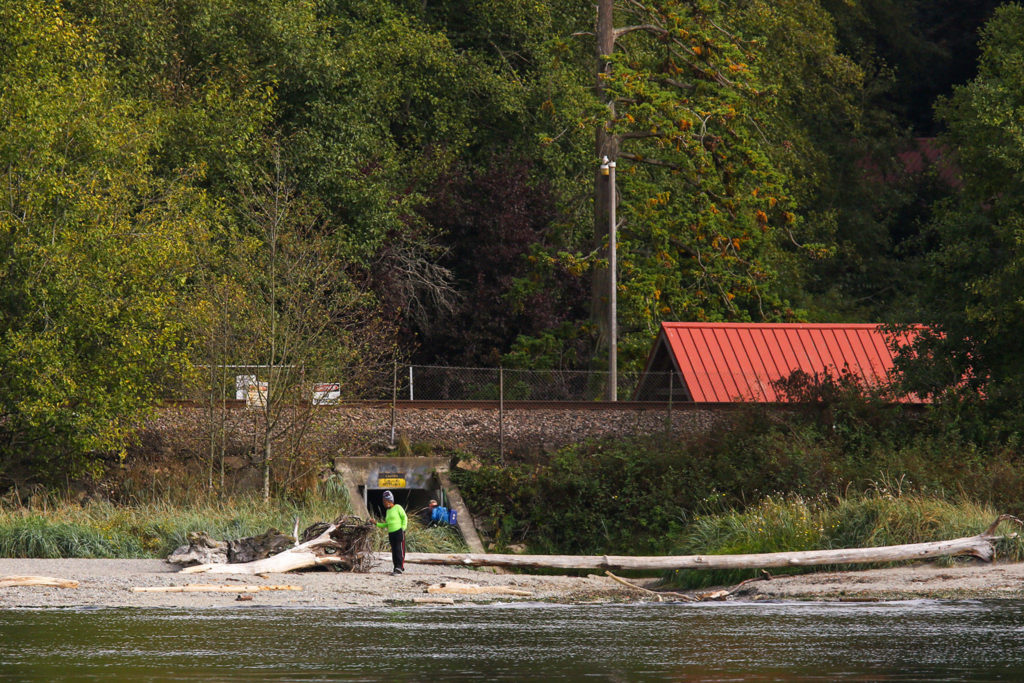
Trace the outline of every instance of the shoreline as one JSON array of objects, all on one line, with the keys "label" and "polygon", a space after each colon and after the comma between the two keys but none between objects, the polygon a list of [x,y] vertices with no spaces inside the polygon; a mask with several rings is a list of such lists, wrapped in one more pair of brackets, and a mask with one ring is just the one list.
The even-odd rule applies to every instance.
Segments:
[{"label": "shoreline", "polygon": [[[571,604],[650,602],[655,595],[631,589],[597,572],[584,577],[501,573],[454,566],[408,565],[405,575],[391,576],[388,565],[378,566],[368,573],[313,571],[255,575],[180,574],[180,566],[156,559],[36,559],[0,558],[0,576],[42,576],[80,581],[79,587],[15,586],[0,588],[0,610],[26,608],[211,608],[231,606],[266,607],[364,608],[400,605],[435,607],[442,603],[463,605],[516,602]],[[973,562],[943,566],[924,564],[875,569],[782,576],[746,584],[727,599],[740,602],[805,600],[831,602],[860,602],[919,599],[1024,599],[1024,563],[988,564]],[[508,587],[522,594],[427,594],[427,587],[441,583],[476,584],[482,587]],[[182,586],[190,584],[211,584],[239,588],[222,592],[134,592],[132,588]],[[260,590],[254,593],[244,593],[247,587],[291,585],[300,590]],[[652,581],[630,580],[645,588],[652,588]],[[682,591],[695,596],[714,589]]]}]

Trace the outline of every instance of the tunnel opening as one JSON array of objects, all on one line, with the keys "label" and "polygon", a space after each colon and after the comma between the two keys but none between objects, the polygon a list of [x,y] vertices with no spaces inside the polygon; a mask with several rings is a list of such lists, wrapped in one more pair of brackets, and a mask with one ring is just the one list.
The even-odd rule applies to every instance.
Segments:
[{"label": "tunnel opening", "polygon": [[485,552],[469,510],[465,506],[457,486],[449,477],[448,462],[444,458],[406,457],[355,457],[342,459],[336,466],[346,483],[354,510],[361,516],[370,516],[378,522],[384,518],[383,491],[391,490],[397,503],[403,506],[410,516],[429,524],[429,501],[433,498],[448,510],[449,523],[459,531],[471,552]]},{"label": "tunnel opening", "polygon": [[396,488],[386,489],[370,488],[360,492],[364,493],[367,509],[376,518],[383,519],[385,512],[383,501],[383,494],[385,490],[390,490],[394,496],[395,502],[403,507],[409,516],[415,516],[425,524],[430,520],[429,500],[433,499],[444,505],[443,500],[447,500],[442,490],[438,487],[433,489],[413,488]]},{"label": "tunnel opening", "polygon": [[431,499],[439,501],[437,490],[425,488],[369,488],[366,494],[367,508],[374,517],[384,517],[384,491],[389,490],[394,496],[394,502],[401,506],[409,516],[415,515],[421,519],[430,519],[430,503]]}]

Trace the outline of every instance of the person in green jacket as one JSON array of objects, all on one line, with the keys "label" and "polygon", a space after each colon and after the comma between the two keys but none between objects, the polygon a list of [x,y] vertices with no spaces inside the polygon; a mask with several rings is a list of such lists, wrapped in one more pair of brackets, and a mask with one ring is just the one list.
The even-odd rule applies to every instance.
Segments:
[{"label": "person in green jacket", "polygon": [[402,506],[395,503],[393,493],[387,489],[383,494],[383,502],[386,510],[385,521],[376,523],[378,527],[387,529],[394,567],[392,574],[397,575],[404,573],[405,541],[405,532],[408,522],[407,515]]}]

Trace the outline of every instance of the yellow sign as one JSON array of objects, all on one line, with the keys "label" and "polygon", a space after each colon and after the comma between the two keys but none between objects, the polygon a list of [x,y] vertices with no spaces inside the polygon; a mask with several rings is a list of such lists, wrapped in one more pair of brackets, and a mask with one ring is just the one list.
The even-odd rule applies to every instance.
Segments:
[{"label": "yellow sign", "polygon": [[402,488],[406,487],[406,480],[403,478],[391,478],[379,477],[378,484],[381,488]]}]

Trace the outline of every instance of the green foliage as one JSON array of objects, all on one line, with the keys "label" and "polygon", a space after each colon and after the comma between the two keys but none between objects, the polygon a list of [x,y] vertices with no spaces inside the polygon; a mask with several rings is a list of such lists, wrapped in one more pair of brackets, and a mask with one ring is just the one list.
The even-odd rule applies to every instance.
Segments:
[{"label": "green foliage", "polygon": [[[784,412],[751,409],[705,440],[687,443],[657,438],[586,444],[565,448],[549,459],[491,461],[475,472],[454,471],[461,491],[497,546],[522,542],[541,552],[596,554],[664,554],[675,551],[680,538],[692,532],[694,519],[728,513],[741,520],[745,510],[765,499],[816,501],[814,505],[863,492],[909,492],[938,506],[965,506],[972,501],[1014,514],[1024,509],[1024,480],[1019,473],[1022,461],[1015,447],[980,447],[963,436],[960,424],[941,411],[931,415],[918,407],[887,404],[847,395],[831,402],[795,404]],[[793,517],[804,508],[769,505],[766,509],[784,521],[771,522],[784,530],[760,538],[765,544],[761,551],[806,549],[819,542],[818,521]],[[854,513],[842,508],[844,523],[831,538],[855,545],[870,536]],[[898,540],[912,529],[886,522],[887,538]],[[899,519],[927,519],[923,508],[906,508]],[[875,503],[864,502],[859,509],[865,516]]]},{"label": "green foliage", "polygon": [[[590,364],[603,326],[585,323],[587,304],[605,310],[583,279],[600,276],[603,241],[593,222],[594,133],[615,141],[620,193],[619,291],[622,365],[641,362],[660,320],[787,320],[801,317],[917,319],[919,292],[941,334],[920,354],[930,365],[915,376],[920,391],[938,393],[962,380],[1005,409],[996,419],[949,407],[963,442],[986,433],[1012,440],[1019,425],[1022,364],[1013,344],[1020,336],[1020,45],[1018,4],[1002,7],[986,30],[979,76],[939,106],[964,170],[963,192],[943,204],[936,201],[949,190],[928,177],[890,183],[906,128],[921,132],[933,95],[973,71],[972,30],[994,3],[859,0],[616,3],[617,46],[595,96],[594,7],[569,0],[384,1],[350,0],[66,0],[10,0],[0,13],[0,482],[59,482],[94,472],[123,449],[147,404],[195,378],[191,367],[251,362],[258,352],[280,366],[299,365],[297,351],[269,354],[253,341],[252,328],[287,311],[267,290],[270,241],[255,214],[272,160],[283,158],[290,207],[299,215],[278,245],[283,266],[313,260],[334,275],[328,285],[296,284],[290,299],[309,300],[307,322],[341,302],[347,317],[327,334],[343,340],[329,360],[322,343],[310,352],[357,375],[388,355],[420,353],[429,360],[564,368]],[[787,427],[807,448],[786,448],[786,429],[742,437],[766,443],[781,472],[799,473],[804,487],[838,469],[855,476],[898,441],[899,430],[856,411],[834,424],[848,451],[837,461],[807,423]],[[748,456],[737,449],[735,461],[717,466],[730,482]],[[262,339],[303,336],[296,323]]]},{"label": "green foliage", "polygon": [[935,326],[936,334],[923,337],[914,354],[904,365],[913,388],[932,397],[961,392],[971,401],[984,396],[984,412],[995,416],[990,435],[1004,438],[1019,431],[1024,381],[1024,361],[1016,343],[1024,331],[1024,312],[1019,294],[1024,283],[1024,223],[1021,219],[1024,193],[1024,138],[1019,121],[1024,120],[1024,98],[1018,85],[1024,77],[1024,41],[1018,29],[1024,18],[1024,7],[1009,3],[999,9],[984,31],[978,76],[969,83],[955,89],[953,96],[940,102],[938,110],[950,127],[944,142],[957,151],[963,184],[959,192],[943,204],[931,224],[938,246],[928,260],[927,278],[922,287],[927,307],[926,320]]},{"label": "green foliage", "polygon": [[149,158],[155,142],[149,130],[155,121],[143,105],[119,94],[111,79],[92,26],[77,24],[59,5],[24,2],[6,3],[0,11],[0,177],[3,185],[0,226],[0,418],[4,446],[0,453],[0,476],[22,478],[47,474],[59,480],[93,470],[95,452],[121,449],[138,414],[158,394],[161,381],[180,374],[186,362],[179,298],[193,269],[195,245],[204,240],[212,212],[203,194],[190,188],[188,177],[158,178],[152,172]]},{"label": "green foliage", "polygon": [[[345,489],[328,480],[300,500],[278,499],[269,504],[257,497],[240,497],[221,501],[205,498],[175,502],[164,500],[126,505],[95,502],[79,505],[57,499],[34,502],[32,506],[0,506],[0,557],[77,558],[162,558],[187,541],[189,533],[201,531],[218,540],[230,540],[259,535],[272,527],[290,535],[295,519],[299,520],[300,530],[316,522],[329,521],[351,513]],[[417,517],[411,515],[406,545],[409,552],[457,553],[466,551],[465,543],[455,527],[426,528]],[[387,550],[387,535],[381,531],[375,541],[378,550]]]},{"label": "green foliage", "polygon": [[689,466],[674,453],[664,454],[647,451],[644,457],[636,457],[637,443],[587,445],[559,452],[548,464],[491,462],[473,474],[457,470],[458,484],[475,515],[488,520],[494,541],[499,547],[526,540],[537,552],[590,553],[641,551],[657,552],[665,550],[666,534],[682,530],[687,510],[711,490],[689,478]]},{"label": "green foliage", "polygon": [[[755,28],[747,15],[727,12],[723,3],[662,3],[647,13],[624,9],[630,23],[648,27],[624,34],[617,42],[621,52],[613,55],[611,72],[599,79],[615,106],[613,119],[605,125],[622,143],[618,175],[622,193],[619,257],[623,283],[621,299],[624,327],[650,337],[653,323],[660,320],[715,320],[784,319],[793,314],[779,295],[782,236],[796,230],[788,169],[781,162],[784,133],[766,128],[766,115],[775,105],[777,89],[769,77],[768,53],[757,41],[748,39],[746,31]],[[767,5],[750,13],[772,12]]]}]

